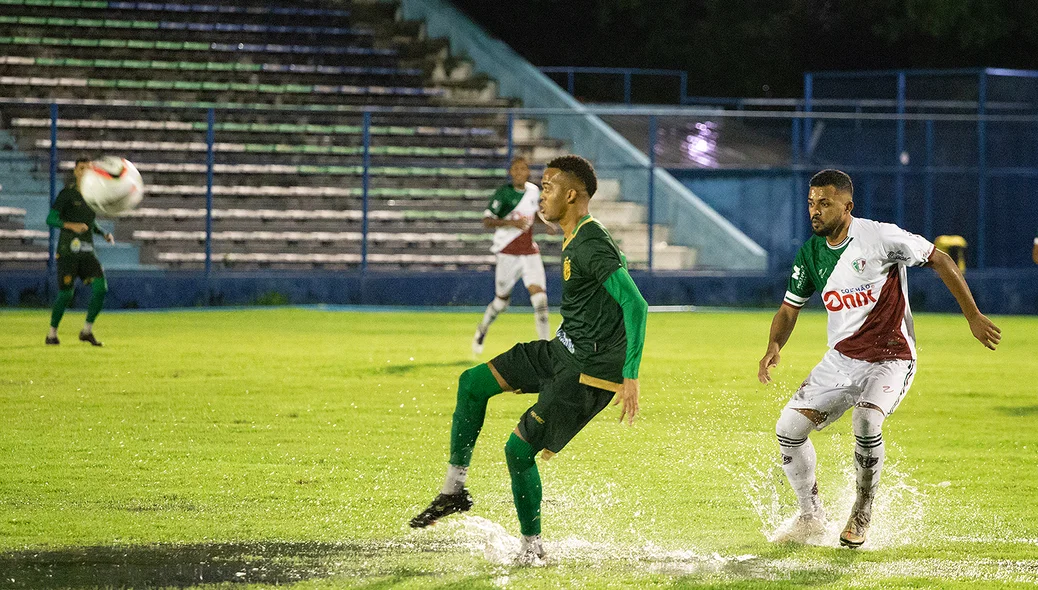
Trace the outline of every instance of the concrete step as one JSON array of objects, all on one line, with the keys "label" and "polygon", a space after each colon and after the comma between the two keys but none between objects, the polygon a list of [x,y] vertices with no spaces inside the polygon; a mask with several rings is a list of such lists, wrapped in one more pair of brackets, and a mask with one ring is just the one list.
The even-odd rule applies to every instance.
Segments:
[{"label": "concrete step", "polygon": [[[659,243],[653,252],[653,270],[690,270],[695,267],[697,260],[697,250],[683,246],[671,245],[664,243]],[[629,265],[644,268],[648,265],[648,254],[647,250],[631,252],[625,250]]]},{"label": "concrete step", "polygon": [[19,193],[15,194],[9,194],[5,190],[0,196],[0,207],[11,207],[25,210],[24,219],[25,226],[29,228],[39,228],[45,226],[46,218],[50,208],[49,196],[47,192],[41,192],[34,194]]},{"label": "concrete step", "polygon": [[[648,228],[647,224],[631,224],[629,225],[622,225],[606,226],[613,238],[624,251],[633,250],[638,251],[647,250],[648,246]],[[661,225],[654,225],[654,239],[656,243],[663,242],[667,242],[669,237],[669,226]]]},{"label": "concrete step", "polygon": [[544,138],[546,134],[545,129],[545,125],[542,121],[530,119],[515,119],[513,122],[513,140],[517,142],[533,142]]},{"label": "concrete step", "polygon": [[617,180],[599,178],[597,191],[593,197],[593,203],[599,203],[603,201],[619,201],[620,197],[620,182]]},{"label": "concrete step", "polygon": [[138,245],[123,243],[109,244],[99,237],[95,237],[94,243],[98,259],[106,270],[136,270],[140,268],[140,250]]},{"label": "concrete step", "polygon": [[608,201],[598,202],[597,196],[592,202],[591,207],[592,215],[608,228],[619,226],[646,222],[646,211],[644,206],[636,203],[617,201]]}]

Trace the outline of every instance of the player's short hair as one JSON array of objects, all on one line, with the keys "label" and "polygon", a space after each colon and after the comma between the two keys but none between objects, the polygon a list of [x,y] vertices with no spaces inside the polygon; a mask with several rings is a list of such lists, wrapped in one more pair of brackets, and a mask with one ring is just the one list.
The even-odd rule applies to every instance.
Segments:
[{"label": "player's short hair", "polygon": [[842,171],[835,169],[826,169],[816,173],[810,180],[809,187],[818,187],[833,186],[838,192],[845,192],[853,196],[853,184],[849,175]]},{"label": "player's short hair", "polygon": [[83,163],[89,163],[93,160],[91,158],[84,156],[80,156],[75,160],[74,165],[77,166]]},{"label": "player's short hair", "polygon": [[553,159],[547,163],[546,168],[555,168],[572,175],[582,183],[587,191],[589,196],[593,196],[597,189],[597,178],[592,164],[585,158],[575,155],[565,155]]},{"label": "player's short hair", "polygon": [[526,163],[528,166],[530,163],[529,159],[523,155],[517,155],[511,159],[509,167],[510,167],[520,162]]}]

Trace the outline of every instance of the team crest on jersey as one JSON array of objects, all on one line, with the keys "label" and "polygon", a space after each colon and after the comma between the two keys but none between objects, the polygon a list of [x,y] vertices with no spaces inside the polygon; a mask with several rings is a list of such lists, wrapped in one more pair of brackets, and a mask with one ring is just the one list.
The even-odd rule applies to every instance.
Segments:
[{"label": "team crest on jersey", "polygon": [[566,282],[570,279],[571,275],[571,262],[569,257],[566,257],[563,262],[563,278]]},{"label": "team crest on jersey", "polygon": [[852,261],[852,266],[857,273],[863,274],[866,268],[866,258],[860,258]]}]

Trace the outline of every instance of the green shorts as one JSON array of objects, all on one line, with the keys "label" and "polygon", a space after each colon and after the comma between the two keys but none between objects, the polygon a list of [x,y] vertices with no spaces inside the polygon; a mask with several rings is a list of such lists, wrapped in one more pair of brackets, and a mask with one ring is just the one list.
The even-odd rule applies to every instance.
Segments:
[{"label": "green shorts", "polygon": [[518,424],[520,435],[536,450],[547,449],[554,453],[559,452],[590,420],[607,406],[614,396],[614,392],[584,383],[587,379],[567,356],[572,354],[557,340],[547,341],[539,340],[518,345],[489,361],[509,386],[518,393],[539,393],[537,402],[524,413]]},{"label": "green shorts", "polygon": [[58,255],[56,260],[58,285],[59,289],[68,289],[74,287],[74,281],[78,276],[86,285],[95,278],[100,278],[104,276],[102,266],[93,252],[85,253],[67,253]]}]

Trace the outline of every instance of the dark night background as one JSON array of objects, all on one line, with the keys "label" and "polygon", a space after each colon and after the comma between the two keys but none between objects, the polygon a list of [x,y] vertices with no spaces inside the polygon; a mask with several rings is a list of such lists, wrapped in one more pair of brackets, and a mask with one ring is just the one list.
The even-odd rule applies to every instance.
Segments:
[{"label": "dark night background", "polygon": [[[495,36],[503,40],[537,66],[607,66],[679,69],[688,71],[690,96],[791,97],[802,96],[803,71],[911,68],[993,67],[1038,69],[1038,0],[693,0],[532,0],[490,3],[485,0],[454,0],[455,4]],[[588,99],[603,99],[595,93],[616,90],[584,87]],[[660,89],[660,98],[674,94]]]}]

